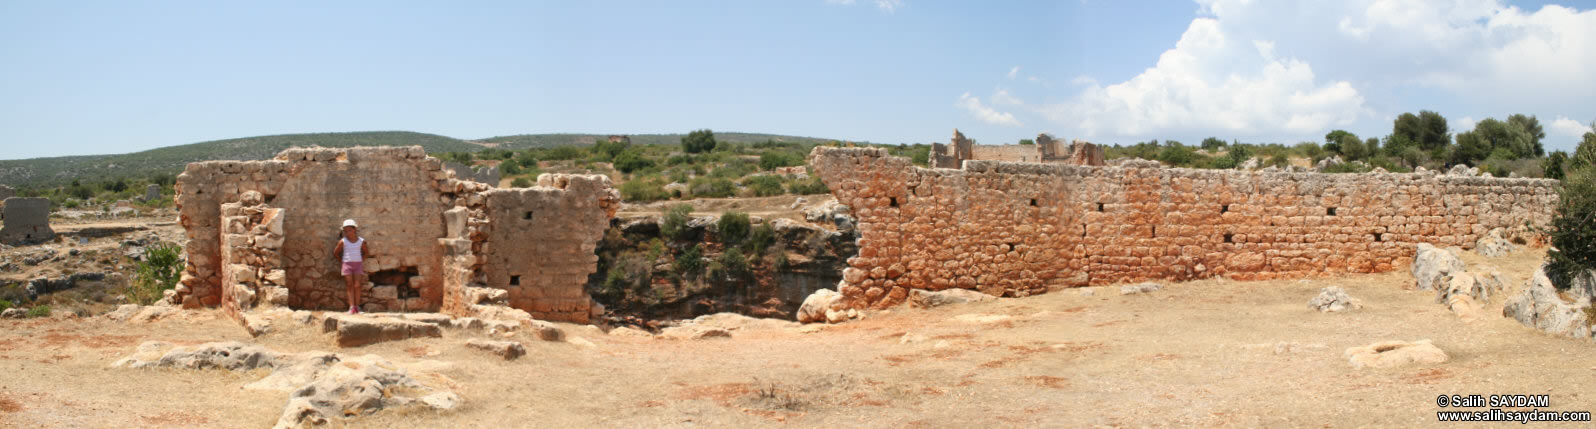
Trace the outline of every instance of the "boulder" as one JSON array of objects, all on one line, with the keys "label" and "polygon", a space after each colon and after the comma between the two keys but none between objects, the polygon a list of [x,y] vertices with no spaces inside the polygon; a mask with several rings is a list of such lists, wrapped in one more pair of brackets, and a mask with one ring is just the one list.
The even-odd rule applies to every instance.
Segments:
[{"label": "boulder", "polygon": [[1362,346],[1349,348],[1344,351],[1344,355],[1354,368],[1386,368],[1418,363],[1439,363],[1446,362],[1449,358],[1447,354],[1426,339],[1413,342],[1397,341],[1384,341]]},{"label": "boulder", "polygon": [[1448,250],[1436,247],[1426,243],[1418,243],[1411,271],[1416,280],[1417,287],[1422,290],[1431,290],[1445,285],[1440,281],[1448,275],[1465,272],[1465,265],[1457,256]]},{"label": "boulder", "polygon": [[1475,251],[1482,256],[1493,258],[1504,256],[1516,250],[1516,246],[1509,240],[1505,236],[1505,230],[1502,228],[1495,228],[1479,238],[1475,244]]},{"label": "boulder", "polygon": [[1161,284],[1149,282],[1130,285],[1123,285],[1120,290],[1121,295],[1143,294],[1159,290],[1163,287]]},{"label": "boulder", "polygon": [[1501,293],[1507,280],[1500,272],[1493,270],[1487,273],[1465,272],[1455,273],[1442,277],[1437,285],[1436,294],[1436,303],[1449,303],[1454,296],[1468,296],[1475,302],[1488,303],[1492,300],[1493,295]]},{"label": "boulder", "polygon": [[912,307],[919,308],[931,308],[946,305],[995,300],[995,297],[979,292],[966,289],[950,289],[939,291],[929,291],[918,289],[910,290],[909,302]]},{"label": "boulder", "polygon": [[797,321],[801,323],[814,323],[818,322],[831,323],[839,323],[848,319],[843,312],[842,301],[845,297],[833,289],[819,289],[804,300],[797,312]]},{"label": "boulder", "polygon": [[1313,309],[1323,312],[1338,312],[1348,310],[1355,310],[1361,308],[1361,301],[1351,297],[1340,286],[1329,286],[1321,289],[1320,293],[1308,302],[1308,306]]},{"label": "boulder", "polygon": [[358,315],[343,315],[328,316],[324,323],[324,332],[334,332],[335,343],[340,347],[357,347],[381,342],[401,340],[418,337],[442,337],[441,328],[434,324],[403,319],[370,317]]},{"label": "boulder", "polygon": [[1587,310],[1591,304],[1588,300],[1584,302],[1569,303],[1564,301],[1547,275],[1544,267],[1535,272],[1523,290],[1507,300],[1503,308],[1503,316],[1517,320],[1521,324],[1559,336],[1566,336],[1584,339],[1592,339],[1591,321],[1587,319]]},{"label": "boulder", "polygon": [[275,368],[283,354],[271,350],[260,346],[233,341],[207,343],[199,345],[174,347],[167,342],[151,341],[140,345],[135,354],[115,362],[111,366],[139,369],[146,368],[212,369],[235,371],[247,371],[259,368]]},{"label": "boulder", "polygon": [[23,309],[19,308],[8,308],[1,312],[0,313],[0,318],[13,319],[18,319],[25,318],[27,311]]},{"label": "boulder", "polygon": [[526,354],[525,348],[521,343],[513,341],[495,341],[491,340],[471,339],[465,344],[469,347],[485,351],[499,356],[506,360],[513,360]]},{"label": "boulder", "polygon": [[436,392],[418,382],[392,363],[376,355],[367,355],[343,359],[336,365],[330,365],[311,382],[293,391],[283,413],[273,428],[293,428],[328,424],[337,419],[366,415],[381,410],[411,405],[437,409],[451,409],[460,403],[458,395],[448,391]]}]

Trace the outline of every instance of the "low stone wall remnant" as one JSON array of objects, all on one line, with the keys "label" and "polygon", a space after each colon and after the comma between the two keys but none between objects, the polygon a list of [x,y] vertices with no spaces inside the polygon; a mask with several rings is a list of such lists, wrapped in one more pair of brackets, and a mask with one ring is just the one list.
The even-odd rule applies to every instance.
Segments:
[{"label": "low stone wall remnant", "polygon": [[1557,202],[1556,180],[1441,175],[1434,172],[1402,174],[1327,174],[1164,168],[1152,161],[1132,161],[1113,167],[966,160],[961,170],[919,168],[880,149],[816,147],[809,158],[811,169],[858,218],[860,254],[850,260],[839,289],[853,308],[882,308],[903,302],[911,289],[975,289],[997,296],[1024,296],[1058,288],[1151,280],[1184,280],[1217,277],[1245,280],[1302,277],[1338,272],[1384,272],[1409,263],[1417,243],[1469,247],[1492,228],[1503,228],[1512,236],[1538,238],[1526,225],[1546,225]]}]

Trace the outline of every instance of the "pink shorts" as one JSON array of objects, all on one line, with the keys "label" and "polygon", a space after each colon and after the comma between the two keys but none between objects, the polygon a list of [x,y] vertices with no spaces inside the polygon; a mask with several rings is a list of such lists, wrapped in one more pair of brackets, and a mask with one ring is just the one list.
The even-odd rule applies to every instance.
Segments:
[{"label": "pink shorts", "polygon": [[347,276],[363,274],[363,265],[362,261],[354,261],[350,262],[342,262],[342,275]]}]

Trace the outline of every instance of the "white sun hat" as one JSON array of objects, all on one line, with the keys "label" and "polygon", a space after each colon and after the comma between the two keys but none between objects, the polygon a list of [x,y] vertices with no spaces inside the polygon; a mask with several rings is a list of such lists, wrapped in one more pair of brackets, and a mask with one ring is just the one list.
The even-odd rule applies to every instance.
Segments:
[{"label": "white sun hat", "polygon": [[345,227],[354,227],[358,228],[358,226],[354,220],[352,219],[346,219],[345,221],[344,219],[342,226]]}]

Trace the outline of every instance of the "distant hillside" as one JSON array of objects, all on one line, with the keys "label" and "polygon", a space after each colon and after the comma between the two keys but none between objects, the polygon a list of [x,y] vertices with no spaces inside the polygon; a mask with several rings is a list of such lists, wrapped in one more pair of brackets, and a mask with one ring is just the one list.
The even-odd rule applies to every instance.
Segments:
[{"label": "distant hillside", "polygon": [[[498,144],[500,148],[511,149],[544,148],[571,145],[592,145],[596,140],[607,138],[609,135],[589,134],[565,134],[534,134],[502,136],[478,139],[479,142]],[[722,132],[716,131],[714,135],[717,141],[742,143],[761,142],[769,140],[784,142],[813,143],[817,144],[829,142],[833,139],[753,133]],[[680,140],[686,134],[631,134],[627,135],[633,144],[655,145],[660,144],[680,144]]]},{"label": "distant hillside", "polygon": [[51,186],[69,183],[74,179],[92,181],[120,178],[137,178],[159,173],[178,174],[187,163],[210,160],[256,160],[269,158],[287,147],[318,145],[329,147],[338,147],[392,145],[422,145],[429,151],[479,151],[483,146],[444,136],[404,131],[384,131],[378,132],[318,133],[263,136],[211,141],[166,147],[128,154],[73,156],[0,161],[0,184],[15,186]]},{"label": "distant hillside", "polygon": [[[190,162],[213,160],[255,160],[266,159],[289,147],[318,145],[328,147],[423,145],[428,153],[449,152],[477,152],[487,147],[476,142],[497,143],[504,149],[542,148],[569,145],[591,145],[597,139],[608,135],[588,134],[532,134],[495,137],[473,141],[431,134],[403,131],[364,132],[291,134],[219,140],[166,147],[128,154],[55,157],[14,160],[0,160],[0,183],[16,187],[33,187],[65,185],[75,179],[91,182],[121,178],[142,178],[161,173],[177,174]],[[748,133],[715,132],[716,140],[726,142],[757,142],[769,140],[814,143],[828,143],[829,139]],[[629,135],[633,144],[679,144],[682,134],[654,134],[650,135]]]}]

